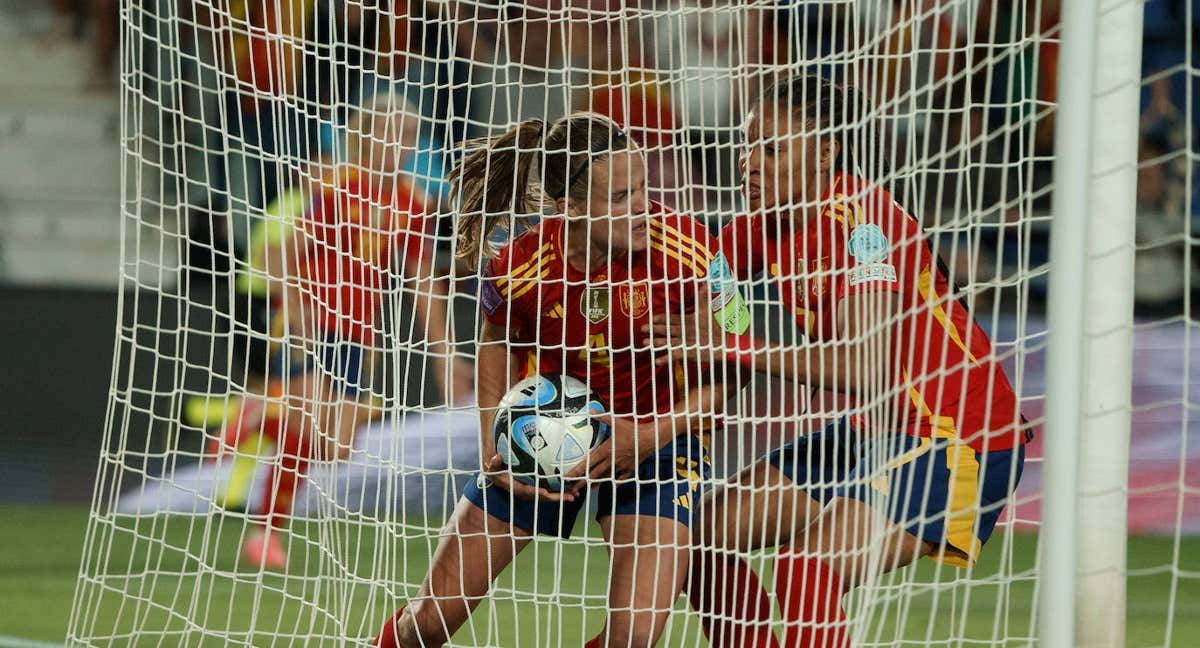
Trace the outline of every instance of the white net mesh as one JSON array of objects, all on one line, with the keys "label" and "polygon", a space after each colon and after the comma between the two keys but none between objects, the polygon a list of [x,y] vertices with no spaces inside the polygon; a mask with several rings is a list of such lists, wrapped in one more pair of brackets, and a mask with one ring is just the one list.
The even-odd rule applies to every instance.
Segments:
[{"label": "white net mesh", "polygon": [[[787,646],[850,635],[856,645],[1026,645],[1033,642],[1041,467],[1038,437],[1029,447],[1019,490],[1008,500],[1017,460],[1008,448],[1041,420],[1049,209],[1058,44],[1058,2],[1035,1],[515,3],[312,0],[193,2],[122,2],[123,228],[159,235],[159,249],[127,249],[107,434],[68,640],[87,645],[367,645],[396,608],[412,601],[419,634],[458,645],[579,646],[605,629],[609,645],[707,646],[706,630],[684,587],[692,539],[725,559],[746,559],[767,588],[762,592],[692,570],[693,583],[716,620],[758,620]],[[702,470],[696,443],[639,438],[638,457],[665,456],[666,474],[642,476],[637,496],[592,496],[570,539],[492,528],[447,525],[480,464],[480,425],[514,376],[530,368],[580,377],[618,414],[681,411],[707,372],[653,367],[653,359],[693,348],[685,333],[645,349],[639,327],[655,314],[688,328],[681,311],[702,306],[718,251],[731,262],[767,364],[722,374],[741,389],[711,437],[712,474]],[[1160,305],[1183,303],[1185,316],[1157,317],[1137,332],[1138,350],[1184,349],[1183,365],[1159,365],[1183,394],[1136,394],[1134,460],[1138,461],[1138,413],[1167,412],[1144,429],[1158,472],[1130,479],[1129,498],[1172,502],[1175,513],[1136,529],[1174,537],[1130,545],[1131,580],[1171,594],[1130,637],[1132,645],[1169,644],[1197,575],[1180,551],[1194,505],[1188,461],[1193,69],[1183,57],[1147,78],[1158,108],[1170,125],[1142,148],[1144,204],[1155,215],[1138,221],[1139,296]],[[494,154],[473,178],[484,194],[509,196],[482,209],[500,223],[481,247],[508,245],[490,262],[455,239],[477,226],[450,187],[449,170],[491,138],[529,120],[513,151],[539,157],[528,177],[549,196],[536,225],[519,226],[511,203],[522,177]],[[811,482],[784,484],[745,470],[766,453],[847,416],[862,453],[798,442]],[[844,577],[846,628],[812,635],[837,615],[802,609],[812,597],[837,604],[811,570],[783,579],[777,556],[804,549]],[[870,517],[825,514],[806,528],[803,487],[872,507]],[[765,87],[798,74],[820,75],[860,90],[796,88],[760,103]],[[576,111],[593,110],[621,127],[597,140],[559,120]],[[911,560],[937,532],[968,567]],[[468,620],[457,596],[492,570],[500,573]],[[672,522],[723,505],[735,543],[711,525]],[[753,213],[778,221],[736,237],[721,228]],[[652,215],[644,230],[634,218],[643,197],[681,216]],[[895,348],[847,345],[891,329]],[[838,141],[837,164],[823,166],[820,142]],[[618,136],[637,152],[619,165],[611,151]],[[435,564],[434,594],[420,587]],[[1009,435],[989,451],[979,439]],[[813,222],[841,223],[813,235]]]}]

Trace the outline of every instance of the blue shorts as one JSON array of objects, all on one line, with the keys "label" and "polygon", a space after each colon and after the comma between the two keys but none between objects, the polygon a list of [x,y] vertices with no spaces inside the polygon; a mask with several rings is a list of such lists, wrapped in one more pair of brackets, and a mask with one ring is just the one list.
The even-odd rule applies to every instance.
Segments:
[{"label": "blue shorts", "polygon": [[[636,478],[617,483],[612,480],[595,481],[589,488],[594,490],[598,505],[597,520],[613,515],[644,515],[672,519],[690,528],[698,505],[698,488],[710,478],[711,470],[706,442],[696,435],[688,433],[677,437],[663,446],[639,465]],[[579,497],[573,502],[551,502],[513,498],[508,491],[493,484],[480,473],[466,484],[463,497],[487,513],[520,529],[539,534],[569,538],[586,498]]]},{"label": "blue shorts", "polygon": [[949,551],[935,552],[935,560],[962,567],[973,564],[1020,479],[1025,456],[1024,445],[1005,451],[991,451],[981,456],[968,446],[950,439],[917,438],[906,434],[864,438],[843,419],[768,453],[764,459],[823,505],[840,496],[886,507],[889,518],[915,536]]},{"label": "blue shorts", "polygon": [[288,380],[319,371],[329,379],[338,395],[345,397],[356,397],[367,389],[366,359],[370,356],[370,352],[365,346],[330,335],[326,339],[315,344],[315,356],[307,351],[289,355],[286,346],[273,356],[269,377]]}]

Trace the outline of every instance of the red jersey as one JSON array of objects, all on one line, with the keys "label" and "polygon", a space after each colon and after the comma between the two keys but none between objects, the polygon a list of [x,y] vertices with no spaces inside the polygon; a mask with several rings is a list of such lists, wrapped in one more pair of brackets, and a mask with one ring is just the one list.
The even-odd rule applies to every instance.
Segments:
[{"label": "red jersey", "polygon": [[830,341],[841,336],[836,324],[838,305],[846,296],[876,291],[897,293],[903,314],[893,333],[893,353],[899,354],[900,375],[896,402],[904,432],[920,437],[960,438],[977,451],[1009,449],[1025,441],[1018,399],[993,353],[989,339],[953,295],[948,280],[941,271],[917,221],[904,211],[884,189],[847,174],[839,174],[824,197],[820,215],[805,220],[771,221],[761,216],[736,217],[721,233],[721,247],[740,279],[767,273],[778,288],[781,300],[811,341]]},{"label": "red jersey", "polygon": [[395,189],[372,186],[354,168],[342,167],[328,174],[311,212],[299,223],[306,235],[307,251],[302,271],[310,286],[312,306],[323,334],[367,344],[373,342],[384,294],[389,292],[394,278],[402,276],[404,266],[393,257],[400,251],[407,253],[404,263],[418,263],[424,249],[422,209],[406,185],[398,183]]},{"label": "red jersey", "polygon": [[506,245],[488,264],[480,289],[480,308],[489,321],[508,330],[508,341],[523,364],[522,374],[567,374],[587,383],[614,414],[644,416],[668,411],[684,396],[682,368],[656,364],[651,348],[642,344],[645,335],[641,330],[654,314],[688,312],[694,308],[699,290],[707,290],[706,279],[716,241],[701,224],[689,217],[666,213],[662,207],[652,203],[647,251],[624,255],[586,274],[567,263],[563,242],[565,220],[560,217],[547,218]]}]

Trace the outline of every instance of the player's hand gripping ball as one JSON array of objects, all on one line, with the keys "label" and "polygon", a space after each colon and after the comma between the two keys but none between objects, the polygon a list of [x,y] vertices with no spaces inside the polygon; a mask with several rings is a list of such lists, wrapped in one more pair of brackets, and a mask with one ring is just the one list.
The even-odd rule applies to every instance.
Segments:
[{"label": "player's hand gripping ball", "polygon": [[586,458],[591,451],[606,439],[609,433],[608,425],[592,417],[597,414],[604,414],[605,407],[594,393],[581,381],[566,375],[539,375],[522,380],[502,398],[493,426],[496,451],[518,481],[552,490],[562,490],[562,476]]}]

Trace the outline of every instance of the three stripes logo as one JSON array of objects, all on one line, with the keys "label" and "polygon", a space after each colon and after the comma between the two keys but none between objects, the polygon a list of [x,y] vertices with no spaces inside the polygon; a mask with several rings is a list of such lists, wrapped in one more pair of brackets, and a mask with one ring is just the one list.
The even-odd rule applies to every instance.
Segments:
[{"label": "three stripes logo", "polygon": [[713,259],[711,252],[702,244],[663,221],[658,219],[651,219],[650,224],[650,245],[652,249],[676,261],[683,267],[690,268],[695,277],[702,278],[707,275],[709,266]]}]

